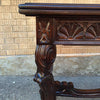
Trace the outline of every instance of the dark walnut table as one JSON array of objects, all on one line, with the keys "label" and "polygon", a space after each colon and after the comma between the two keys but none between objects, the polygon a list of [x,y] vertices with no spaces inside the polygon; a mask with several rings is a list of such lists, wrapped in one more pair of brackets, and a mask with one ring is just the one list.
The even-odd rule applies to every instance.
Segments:
[{"label": "dark walnut table", "polygon": [[[19,7],[19,13],[23,14],[27,16],[36,16],[36,31],[37,37],[36,35],[37,45],[35,55],[35,61],[37,65],[37,71],[35,75],[34,79],[38,84],[39,82],[40,90],[41,100],[56,100],[56,96],[60,96],[77,97],[87,97],[85,98],[94,97],[99,97],[100,99],[100,89],[89,89],[91,90],[78,89],[74,88],[74,86],[72,82],[68,82],[68,83],[64,81],[62,82],[56,81],[55,82],[52,74],[53,64],[54,63],[56,56],[56,45],[72,45],[70,46],[77,45],[81,45],[79,46],[85,45],[90,46],[88,45],[93,45],[95,46],[100,45],[100,5],[98,4],[58,4],[38,3],[26,3],[24,4],[20,4]],[[67,68],[67,63],[66,66]]]}]

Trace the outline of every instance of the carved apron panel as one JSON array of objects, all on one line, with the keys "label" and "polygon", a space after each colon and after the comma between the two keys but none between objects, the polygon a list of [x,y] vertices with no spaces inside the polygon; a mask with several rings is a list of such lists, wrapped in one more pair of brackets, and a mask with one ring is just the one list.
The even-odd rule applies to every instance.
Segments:
[{"label": "carved apron panel", "polygon": [[81,40],[79,41],[84,40],[82,41],[87,40],[100,40],[100,22],[95,23],[97,22],[69,22],[65,21],[67,22],[57,22],[57,35],[56,39],[57,41],[62,40]]}]

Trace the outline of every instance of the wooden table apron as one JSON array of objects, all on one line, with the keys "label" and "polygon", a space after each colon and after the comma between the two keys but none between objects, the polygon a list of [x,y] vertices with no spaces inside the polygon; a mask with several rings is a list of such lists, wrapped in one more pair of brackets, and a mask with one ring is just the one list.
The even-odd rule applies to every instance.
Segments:
[{"label": "wooden table apron", "polygon": [[38,3],[26,3],[24,4],[20,4],[19,7],[19,11],[21,14],[25,14],[27,16],[36,16],[36,35],[37,45],[35,55],[35,61],[37,65],[37,71],[34,77],[34,80],[39,84],[40,88],[40,90],[41,100],[56,100],[56,96],[78,97],[84,97],[88,98],[93,97],[93,98],[100,97],[100,89],[89,89],[91,90],[85,89],[87,90],[78,89],[74,88],[74,86],[72,82],[68,82],[68,83],[64,81],[62,82],[56,81],[55,82],[52,74],[53,64],[54,63],[56,56],[56,45],[72,45],[70,46],[77,45],[85,45],[90,46],[88,45],[100,46],[100,5],[98,4],[58,4]]}]

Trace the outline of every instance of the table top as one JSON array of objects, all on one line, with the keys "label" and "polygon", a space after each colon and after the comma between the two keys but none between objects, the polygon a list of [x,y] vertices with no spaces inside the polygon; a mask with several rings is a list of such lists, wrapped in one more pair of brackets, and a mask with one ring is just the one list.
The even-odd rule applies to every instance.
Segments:
[{"label": "table top", "polygon": [[24,4],[20,4],[19,7],[19,12],[27,16],[36,16],[36,24],[37,30],[36,28],[37,34],[37,44],[57,44],[62,45],[60,44],[67,45],[100,45],[100,4],[64,4],[46,3],[26,3]]},{"label": "table top", "polygon": [[100,4],[68,4],[52,3],[27,3],[23,4],[20,4],[19,7],[19,11],[22,15],[23,14],[30,16],[34,16],[45,15],[53,15],[51,16],[55,15],[53,16],[58,15],[100,15]]}]

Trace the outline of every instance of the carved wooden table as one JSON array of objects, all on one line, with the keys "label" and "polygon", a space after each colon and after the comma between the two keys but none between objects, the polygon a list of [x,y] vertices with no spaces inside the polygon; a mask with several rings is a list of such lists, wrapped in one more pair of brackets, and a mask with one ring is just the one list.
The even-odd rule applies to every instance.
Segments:
[{"label": "carved wooden table", "polygon": [[39,83],[40,89],[41,100],[56,100],[56,96],[60,96],[79,97],[100,97],[100,89],[83,90],[74,88],[73,84],[72,82],[66,83],[68,82],[64,82],[54,81],[53,75],[52,74],[53,64],[55,60],[56,56],[56,45],[72,45],[70,46],[77,45],[100,45],[100,5],[98,4],[54,4],[42,3],[44,4],[36,3],[26,3],[24,4],[20,4],[19,7],[19,13],[24,14],[27,16],[36,16],[36,24],[37,38],[36,36],[37,41],[37,45],[35,55],[35,59],[37,66],[37,71],[35,75],[34,80]]}]

